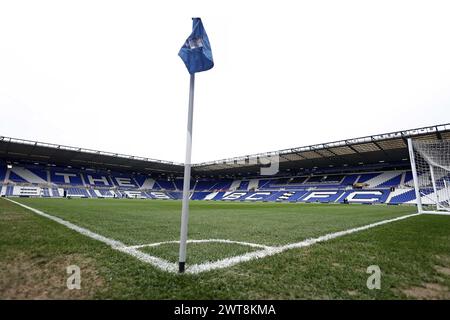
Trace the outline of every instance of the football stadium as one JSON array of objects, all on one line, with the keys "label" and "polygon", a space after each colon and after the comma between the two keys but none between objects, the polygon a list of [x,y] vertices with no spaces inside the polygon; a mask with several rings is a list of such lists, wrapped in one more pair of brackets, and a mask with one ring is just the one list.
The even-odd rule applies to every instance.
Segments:
[{"label": "football stadium", "polygon": [[[14,314],[43,307],[45,316],[87,315],[84,306],[102,307],[101,318],[107,313],[128,317],[142,307],[144,316],[157,319],[254,318],[278,319],[308,315],[307,305],[313,315],[347,306],[345,317],[385,310],[382,300],[415,300],[396,304],[417,316],[418,300],[450,301],[450,45],[448,39],[450,4],[436,1],[280,1],[214,2],[201,0],[164,2],[91,0],[87,1],[25,0],[0,4],[0,309],[9,306]],[[52,308],[61,302],[9,301],[5,300],[71,300],[60,314]],[[358,312],[357,305],[367,307]]]},{"label": "football stadium", "polygon": [[[190,215],[185,274],[178,274],[178,258],[181,202],[183,187],[183,164],[173,162],[7,137],[0,137],[0,191],[2,298],[110,298],[147,299],[449,299],[450,273],[450,218],[446,215],[450,206],[449,167],[450,124],[439,125],[220,160],[192,165],[190,191]],[[68,290],[65,286],[67,265],[77,265],[83,272],[83,290]],[[368,278],[373,267],[380,269],[382,286],[372,291]],[[408,150],[408,140],[417,150]],[[415,160],[412,168],[410,154]]]}]

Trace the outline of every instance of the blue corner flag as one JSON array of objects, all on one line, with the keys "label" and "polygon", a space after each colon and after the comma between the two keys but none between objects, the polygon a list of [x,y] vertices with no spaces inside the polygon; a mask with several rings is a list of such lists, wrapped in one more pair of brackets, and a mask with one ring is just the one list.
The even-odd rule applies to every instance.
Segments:
[{"label": "blue corner flag", "polygon": [[208,37],[204,28],[202,22],[200,18],[193,18],[193,29],[191,35],[189,36],[180,50],[178,55],[179,55],[185,64],[190,74],[205,71],[211,69],[214,65],[211,48]]}]

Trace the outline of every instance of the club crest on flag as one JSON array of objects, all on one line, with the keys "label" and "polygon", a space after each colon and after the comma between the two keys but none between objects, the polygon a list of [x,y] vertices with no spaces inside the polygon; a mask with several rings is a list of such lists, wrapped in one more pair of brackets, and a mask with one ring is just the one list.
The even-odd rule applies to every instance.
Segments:
[{"label": "club crest on flag", "polygon": [[199,48],[203,47],[203,42],[201,38],[196,38],[194,39],[188,39],[188,43],[190,48],[192,49]]}]

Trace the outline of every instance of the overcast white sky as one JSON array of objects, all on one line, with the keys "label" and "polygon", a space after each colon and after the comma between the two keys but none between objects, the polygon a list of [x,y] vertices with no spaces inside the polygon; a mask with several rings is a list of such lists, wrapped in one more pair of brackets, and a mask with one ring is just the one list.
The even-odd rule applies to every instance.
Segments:
[{"label": "overcast white sky", "polygon": [[411,128],[450,122],[450,1],[221,1],[110,1],[91,0],[85,1],[0,1],[0,135],[50,142],[182,162],[184,161],[189,75],[177,53],[191,30],[191,16],[201,16],[211,42],[215,64],[212,70],[197,74],[194,121],[193,162],[199,162]]}]

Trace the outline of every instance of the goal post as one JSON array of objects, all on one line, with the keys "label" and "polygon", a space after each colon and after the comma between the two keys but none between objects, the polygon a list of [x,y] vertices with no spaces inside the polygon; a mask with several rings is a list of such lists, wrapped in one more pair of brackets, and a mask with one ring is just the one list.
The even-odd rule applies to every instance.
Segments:
[{"label": "goal post", "polygon": [[406,185],[414,188],[415,192],[418,213],[445,214],[450,215],[450,140],[435,140],[431,141],[419,140],[413,140],[409,137],[408,142],[408,146],[413,177],[412,181],[405,181]]}]

